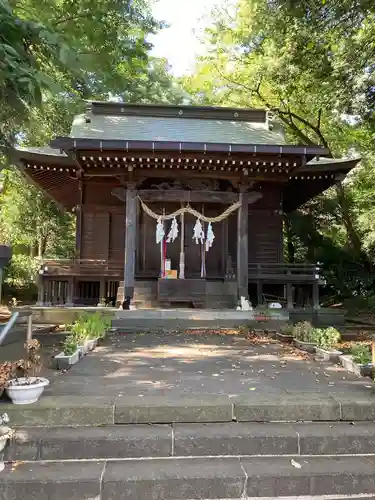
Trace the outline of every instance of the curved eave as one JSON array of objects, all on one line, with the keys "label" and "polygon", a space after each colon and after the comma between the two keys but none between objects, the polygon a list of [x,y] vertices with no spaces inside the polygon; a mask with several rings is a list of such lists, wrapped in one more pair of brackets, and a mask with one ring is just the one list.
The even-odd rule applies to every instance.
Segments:
[{"label": "curved eave", "polygon": [[295,170],[284,189],[283,196],[283,210],[287,213],[292,211],[323,192],[330,187],[344,180],[346,176],[352,169],[356,167],[360,160],[360,157],[355,159],[323,159],[319,161],[315,160]]},{"label": "curved eave", "polygon": [[45,194],[59,205],[64,210],[71,211],[74,206],[78,203],[79,198],[78,183],[75,174],[77,168],[73,161],[67,156],[62,154],[48,154],[38,151],[32,151],[20,148],[12,151],[12,160],[20,169],[27,180],[42,190]]},{"label": "curved eave", "polygon": [[159,152],[200,153],[220,153],[229,155],[236,154],[255,154],[290,155],[305,156],[309,160],[318,155],[324,155],[329,153],[327,149],[317,146],[302,146],[267,144],[235,144],[219,143],[160,141],[111,140],[107,139],[102,140],[86,138],[88,139],[79,138],[59,137],[51,142],[51,146],[66,152],[78,150],[107,151],[123,151],[127,152],[138,151],[150,152],[154,153]]}]

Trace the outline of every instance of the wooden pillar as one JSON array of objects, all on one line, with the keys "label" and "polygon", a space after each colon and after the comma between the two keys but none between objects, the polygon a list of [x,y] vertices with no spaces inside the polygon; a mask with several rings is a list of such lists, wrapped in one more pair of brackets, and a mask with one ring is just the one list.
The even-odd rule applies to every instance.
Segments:
[{"label": "wooden pillar", "polygon": [[242,297],[248,298],[248,194],[242,191],[239,196],[239,200],[242,204],[238,210],[237,237],[237,286],[238,298]]},{"label": "wooden pillar", "polygon": [[127,183],[126,196],[126,214],[125,227],[126,225],[125,234],[125,251],[124,274],[124,300],[128,298],[132,299],[134,295],[135,275],[136,236],[136,232],[137,200],[135,187],[135,183]]},{"label": "wooden pillar", "polygon": [[288,282],[286,286],[287,304],[287,309],[293,309],[293,292],[292,283],[290,282]]},{"label": "wooden pillar", "polygon": [[82,207],[84,199],[84,183],[81,174],[78,180],[79,198],[79,202],[76,208],[76,245],[75,258],[80,260],[81,256],[82,231],[82,220],[83,216],[82,211]]},{"label": "wooden pillar", "polygon": [[67,289],[66,306],[73,306],[74,287],[74,277],[70,277],[67,284]]},{"label": "wooden pillar", "polygon": [[106,281],[104,277],[100,279],[100,284],[99,299],[99,303],[104,303],[106,298]]},{"label": "wooden pillar", "polygon": [[43,306],[44,304],[45,289],[44,282],[42,274],[38,274],[38,278],[37,282],[38,288],[38,296],[37,305],[39,306]]},{"label": "wooden pillar", "polygon": [[315,281],[312,286],[312,304],[314,310],[319,309],[319,282],[317,281]]}]

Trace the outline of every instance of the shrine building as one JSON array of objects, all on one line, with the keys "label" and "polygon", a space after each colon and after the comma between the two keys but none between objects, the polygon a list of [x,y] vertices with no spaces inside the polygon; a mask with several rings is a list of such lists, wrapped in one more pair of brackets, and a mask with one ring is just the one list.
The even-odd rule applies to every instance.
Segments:
[{"label": "shrine building", "polygon": [[311,307],[318,307],[320,275],[317,265],[309,263],[290,264],[284,261],[283,234],[283,216],[344,178],[359,160],[335,160],[326,158],[328,151],[320,146],[287,145],[281,126],[264,109],[237,109],[193,106],[139,105],[108,102],[90,102],[84,114],[75,117],[69,137],[58,137],[47,147],[17,148],[14,160],[29,181],[38,186],[64,210],[73,213],[76,219],[76,246],[74,259],[45,259],[40,267],[38,301],[39,305],[91,305],[130,302],[140,307],[169,306],[220,308],[235,308],[240,297],[245,297],[258,304],[277,300],[290,309],[297,303],[299,289],[306,290]]}]

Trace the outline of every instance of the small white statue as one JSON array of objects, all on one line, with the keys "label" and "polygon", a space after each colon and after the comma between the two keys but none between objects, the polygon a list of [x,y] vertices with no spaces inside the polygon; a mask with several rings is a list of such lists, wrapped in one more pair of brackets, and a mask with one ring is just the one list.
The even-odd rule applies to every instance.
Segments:
[{"label": "small white statue", "polygon": [[248,299],[244,298],[246,297],[241,297],[240,302],[241,300],[241,310],[244,311],[252,311],[253,309],[251,304]]}]

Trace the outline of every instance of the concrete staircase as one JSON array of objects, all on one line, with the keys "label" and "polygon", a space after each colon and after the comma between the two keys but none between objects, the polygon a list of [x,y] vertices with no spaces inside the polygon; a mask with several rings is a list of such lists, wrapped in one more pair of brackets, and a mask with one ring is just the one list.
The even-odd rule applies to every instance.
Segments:
[{"label": "concrete staircase", "polygon": [[[375,498],[375,411],[372,401],[347,406],[326,401],[313,401],[310,406],[289,397],[282,406],[279,402],[254,400],[254,404],[243,404],[240,399],[229,400],[218,396],[196,397],[192,395],[175,402],[168,401],[168,397],[133,397],[119,396],[112,405],[105,405],[97,398],[77,397],[44,398],[36,405],[20,409],[5,405],[0,405],[0,411],[6,409],[17,428],[17,436],[4,453],[5,468],[0,473],[0,499],[103,500],[170,500],[282,498],[291,500],[295,498],[327,500]],[[293,416],[304,421],[293,422]]]},{"label": "concrete staircase", "polygon": [[259,317],[257,311],[218,310],[214,309],[157,309],[153,310],[133,310],[125,311],[119,310],[115,312],[115,317],[112,322],[112,326],[123,332],[152,331],[159,330],[164,332],[173,330],[195,328],[234,328],[242,325],[246,325],[262,329],[266,329],[270,330],[277,329],[289,319],[288,311],[282,310],[268,310],[273,315],[269,319],[262,321]]}]

